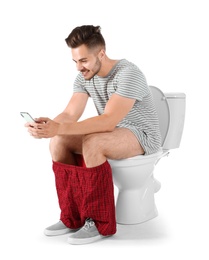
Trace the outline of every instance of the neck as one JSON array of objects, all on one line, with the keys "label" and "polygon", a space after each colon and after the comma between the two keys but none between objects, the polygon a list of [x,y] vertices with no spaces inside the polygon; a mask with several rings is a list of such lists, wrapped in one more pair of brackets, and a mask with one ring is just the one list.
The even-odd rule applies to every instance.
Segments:
[{"label": "neck", "polygon": [[101,62],[102,62],[101,68],[97,75],[101,77],[104,77],[108,75],[108,74],[118,61],[119,60],[114,60],[110,59],[106,56]]}]

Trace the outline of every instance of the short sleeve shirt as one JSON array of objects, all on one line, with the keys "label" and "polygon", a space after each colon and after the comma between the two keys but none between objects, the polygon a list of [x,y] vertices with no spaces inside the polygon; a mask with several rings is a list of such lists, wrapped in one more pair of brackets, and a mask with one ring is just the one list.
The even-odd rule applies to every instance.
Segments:
[{"label": "short sleeve shirt", "polygon": [[99,115],[103,114],[106,105],[112,94],[118,94],[118,95],[136,100],[134,105],[130,112],[119,123],[116,127],[122,127],[130,129],[135,135],[142,146],[146,154],[150,154],[158,151],[161,146],[161,138],[158,119],[151,92],[145,77],[139,68],[134,64],[124,59],[118,61],[106,77],[100,77],[96,75],[90,80],[85,80],[81,72],[79,73],[74,83],[74,92],[87,93],[92,98]]}]

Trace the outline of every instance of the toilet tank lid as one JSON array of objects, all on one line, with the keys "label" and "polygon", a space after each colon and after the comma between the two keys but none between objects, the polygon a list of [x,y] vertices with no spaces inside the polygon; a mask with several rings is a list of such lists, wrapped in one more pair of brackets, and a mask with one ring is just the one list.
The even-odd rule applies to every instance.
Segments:
[{"label": "toilet tank lid", "polygon": [[185,99],[186,97],[185,93],[173,92],[169,92],[171,93],[164,93],[164,96],[168,99]]}]

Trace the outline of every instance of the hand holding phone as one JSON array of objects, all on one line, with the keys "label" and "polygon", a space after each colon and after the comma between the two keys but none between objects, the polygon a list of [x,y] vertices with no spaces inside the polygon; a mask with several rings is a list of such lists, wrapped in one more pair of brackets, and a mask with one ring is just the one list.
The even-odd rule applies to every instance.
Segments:
[{"label": "hand holding phone", "polygon": [[[33,137],[38,138],[49,138],[53,137],[58,133],[59,123],[56,122],[46,117],[42,117],[35,119],[27,112],[20,112],[21,116],[28,122],[24,126],[28,128],[28,131]],[[48,125],[45,125],[46,124]]]}]

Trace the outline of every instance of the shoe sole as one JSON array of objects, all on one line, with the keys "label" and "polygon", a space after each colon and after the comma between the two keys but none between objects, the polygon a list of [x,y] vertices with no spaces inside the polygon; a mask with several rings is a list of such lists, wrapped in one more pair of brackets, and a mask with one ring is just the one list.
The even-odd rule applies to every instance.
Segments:
[{"label": "shoe sole", "polygon": [[74,238],[68,237],[68,243],[72,244],[73,245],[80,245],[92,243],[102,239],[103,238],[105,237],[101,235],[99,235],[95,237],[86,238],[80,239],[82,238]]},{"label": "shoe sole", "polygon": [[66,228],[68,229],[59,230],[55,230],[51,231],[53,230],[49,230],[45,229],[44,231],[44,234],[47,236],[57,236],[66,234],[78,231],[80,229],[72,229]]}]

